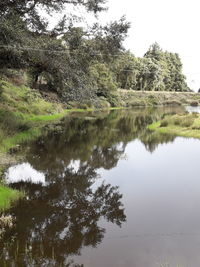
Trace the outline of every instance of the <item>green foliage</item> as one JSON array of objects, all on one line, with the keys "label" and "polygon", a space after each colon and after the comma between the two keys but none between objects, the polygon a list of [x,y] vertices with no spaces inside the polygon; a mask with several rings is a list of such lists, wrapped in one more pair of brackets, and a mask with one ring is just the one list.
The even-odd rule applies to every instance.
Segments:
[{"label": "green foliage", "polygon": [[[123,43],[130,27],[130,23],[126,21],[125,17],[102,26],[97,23],[90,28],[77,27],[75,23],[81,19],[73,15],[63,17],[53,29],[49,30],[48,21],[42,17],[40,10],[47,12],[51,15],[54,12],[59,12],[63,9],[65,5],[82,6],[88,11],[95,13],[105,10],[105,0],[88,0],[84,1],[60,0],[56,1],[30,0],[25,1],[21,0],[12,1],[8,0],[2,0],[0,4],[0,72],[4,73],[8,76],[8,70],[18,71],[22,73],[26,73],[28,77],[26,85],[37,90],[56,92],[62,100],[66,102],[78,102],[84,105],[88,101],[94,102],[99,97],[105,97],[108,102],[113,106],[117,106],[121,103],[116,93],[117,88],[145,91],[189,91],[185,77],[182,73],[182,64],[178,54],[164,52],[157,43],[153,44],[146,53],[143,58],[137,58],[128,51],[123,48]],[[25,104],[21,106],[19,110],[23,112],[35,113],[41,114],[41,110],[51,112],[52,107],[42,101],[39,94],[35,91],[25,93],[24,98]],[[1,97],[1,84],[0,87],[0,97],[18,110],[17,101],[13,101],[13,97],[8,94],[3,93]],[[31,107],[27,108],[27,103],[31,103]]]},{"label": "green foliage", "polygon": [[[40,0],[15,0],[14,2],[9,0],[1,0],[0,7],[0,13],[1,17],[8,17],[14,13],[24,19],[30,28],[39,31],[43,31],[47,28],[47,23],[44,18],[40,15],[39,11],[42,9],[50,14],[54,12],[61,12],[66,5],[75,5],[84,6],[88,12],[89,11],[96,13],[106,9],[104,5],[106,1],[104,0],[89,0],[83,1],[63,0],[52,1],[52,0],[48,1]],[[62,30],[64,28],[66,19],[64,15],[64,17],[61,21],[56,28],[58,32],[58,29]]]},{"label": "green foliage", "polygon": [[196,116],[194,114],[191,114],[187,115],[176,115],[170,116],[162,120],[160,124],[160,127],[167,127],[169,125],[173,125],[183,127],[190,127],[194,122]]},{"label": "green foliage", "polygon": [[97,64],[93,64],[90,68],[90,74],[92,83],[92,87],[94,88],[96,95],[100,97],[102,96],[108,98],[113,92],[117,90],[116,84],[114,83],[111,71],[109,69],[105,64],[99,63],[95,63]]},{"label": "green foliage", "polygon": [[[39,121],[43,121],[51,120],[62,117],[64,114],[63,110],[60,104],[53,104],[45,101],[37,91],[33,91],[29,88],[24,86],[16,86],[4,80],[0,80],[2,85],[2,93],[0,103],[0,151],[8,151],[12,147],[24,141],[30,140],[39,135],[41,131],[36,127],[34,127],[33,123]],[[61,113],[55,115],[51,115],[59,112]],[[50,114],[45,117],[46,114]]]},{"label": "green foliage", "polygon": [[162,67],[157,64],[150,58],[144,58],[140,60],[140,70],[137,79],[137,90],[154,91],[160,91],[164,90],[164,86],[163,82],[161,78],[162,74]]},{"label": "green foliage", "polygon": [[138,58],[134,57],[131,53],[127,52],[120,56],[113,62],[112,66],[112,70],[114,74],[116,82],[120,88],[125,89],[129,89],[145,91],[190,91],[186,83],[186,77],[182,73],[182,66],[181,61],[178,55],[173,53],[165,52],[161,49],[157,43],[154,43],[149,49],[143,58]]},{"label": "green foliage", "polygon": [[190,104],[190,105],[195,107],[199,105],[199,102],[194,100],[195,101],[191,101]]},{"label": "green foliage", "polygon": [[145,55],[145,59],[146,58],[152,59],[154,63],[158,65],[161,69],[162,71],[160,72],[159,79],[163,84],[164,88],[164,90],[169,91],[189,91],[189,89],[186,83],[186,78],[182,73],[182,64],[179,55],[176,53],[171,53],[166,51],[164,52],[157,43],[154,43],[149,49]]},{"label": "green foliage", "polygon": [[192,115],[188,115],[179,117],[176,117],[173,122],[175,125],[178,125],[182,127],[189,127],[194,123],[195,117],[193,114]]},{"label": "green foliage", "polygon": [[[81,27],[74,27],[74,21],[81,20],[73,15],[68,17],[64,16],[53,29],[49,30],[47,21],[40,15],[39,10],[47,11],[50,15],[53,12],[60,12],[66,4],[83,6],[89,11],[96,13],[105,10],[105,0],[89,0],[76,2],[69,0],[50,1],[34,0],[23,1],[19,0],[15,1],[4,0],[0,4],[0,32],[2,33],[0,37],[0,70],[9,68],[21,70],[22,69],[29,73],[29,87],[37,89],[54,91],[60,95],[65,101],[76,101],[80,102],[87,100],[93,100],[96,96],[92,87],[95,82],[90,80],[90,68],[93,64],[94,60],[98,62],[105,61],[109,62],[113,60],[109,56],[113,53],[119,53],[122,49],[122,43],[125,38],[130,25],[126,22],[125,17],[104,26],[96,24],[90,29],[83,30]],[[96,94],[105,95],[109,91],[116,86],[109,77],[110,73],[104,80],[99,80],[95,83],[100,86],[99,92]],[[102,70],[98,69],[97,72],[106,72],[108,69]],[[93,36],[90,40],[85,36],[89,35]]]},{"label": "green foliage", "polygon": [[139,73],[140,70],[139,65],[139,59],[135,57],[131,53],[127,52],[122,55],[119,55],[116,59],[111,66],[112,72],[114,73],[115,81],[116,81],[119,88],[128,89],[135,89],[137,85],[137,77]]},{"label": "green foliage", "polygon": [[19,112],[29,114],[44,114],[48,113],[52,114],[63,110],[60,104],[55,105],[46,101],[42,98],[40,93],[38,91],[32,90],[28,87],[24,86],[16,86],[4,80],[0,80],[2,84],[2,92],[0,104],[0,107],[3,106],[3,108],[8,110],[12,112]]},{"label": "green foliage", "polygon": [[161,48],[157,42],[156,42],[150,46],[149,50],[145,53],[144,57],[153,59],[157,61],[161,61],[163,58],[163,52]]},{"label": "green foliage", "polygon": [[200,125],[200,118],[199,114],[178,114],[176,115],[169,115],[165,118],[162,120],[152,124],[148,126],[149,129],[156,132],[164,134],[170,134],[178,136],[188,137],[192,137],[200,139],[200,131],[199,133]]},{"label": "green foliage", "polygon": [[16,190],[11,189],[5,186],[0,185],[0,209],[1,211],[9,208],[13,201],[15,201],[20,198],[23,197],[23,193],[20,192]]},{"label": "green foliage", "polygon": [[4,132],[6,132],[7,135],[13,134],[13,132],[21,131],[25,131],[29,129],[29,125],[23,122],[19,115],[15,115],[15,114],[9,111],[4,110],[0,110],[0,125]]},{"label": "green foliage", "polygon": [[164,127],[168,126],[168,122],[165,118],[165,120],[162,120],[161,124],[160,122],[160,127]]},{"label": "green foliage", "polygon": [[97,108],[102,109],[109,109],[111,105],[110,104],[107,100],[106,98],[102,97],[100,97],[95,104],[96,104]]}]

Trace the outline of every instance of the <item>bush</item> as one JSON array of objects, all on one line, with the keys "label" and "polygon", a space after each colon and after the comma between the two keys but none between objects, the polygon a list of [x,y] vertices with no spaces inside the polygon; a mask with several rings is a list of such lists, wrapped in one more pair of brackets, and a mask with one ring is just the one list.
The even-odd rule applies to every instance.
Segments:
[{"label": "bush", "polygon": [[186,118],[182,120],[180,125],[183,127],[189,127],[193,124],[194,120],[195,119],[190,118]]},{"label": "bush", "polygon": [[110,104],[112,107],[116,107],[121,106],[121,100],[118,94],[116,93],[118,92],[111,92],[106,99]]},{"label": "bush", "polygon": [[131,99],[133,100],[127,101],[127,106],[130,107],[142,107],[146,106],[146,104],[144,100],[136,99],[135,100]]},{"label": "bush", "polygon": [[110,103],[105,99],[107,98],[101,97],[99,98],[95,101],[95,107],[99,109],[109,109],[111,107]]},{"label": "bush", "polygon": [[179,118],[175,118],[174,121],[174,125],[180,126],[181,124],[181,119]]},{"label": "bush", "polygon": [[90,101],[86,101],[82,103],[80,103],[73,101],[69,101],[67,105],[67,109],[93,109],[94,107],[94,103],[93,103]]},{"label": "bush", "polygon": [[153,95],[148,95],[147,99],[149,103],[149,105],[156,106],[160,104],[158,98],[157,98]]},{"label": "bush", "polygon": [[88,105],[85,103],[80,103],[79,105],[79,109],[88,109]]},{"label": "bush", "polygon": [[182,105],[181,102],[174,100],[169,100],[165,102],[164,105],[174,106],[178,106]]},{"label": "bush", "polygon": [[190,115],[176,115],[172,118],[171,119],[171,124],[172,124],[183,127],[189,127],[193,124],[194,120],[196,117],[196,115],[192,114],[188,114]]},{"label": "bush", "polygon": [[95,105],[94,107],[94,99],[93,101],[91,100],[86,100],[88,101],[84,101],[84,103],[87,107],[89,109],[94,109]]},{"label": "bush", "polygon": [[67,109],[77,109],[78,107],[78,102],[73,101],[69,101],[67,105]]},{"label": "bush", "polygon": [[190,101],[190,106],[194,106],[195,107],[199,105],[199,102],[197,101],[192,101],[191,103]]},{"label": "bush", "polygon": [[167,127],[169,123],[168,122],[166,119],[162,121],[161,122],[160,127]]}]

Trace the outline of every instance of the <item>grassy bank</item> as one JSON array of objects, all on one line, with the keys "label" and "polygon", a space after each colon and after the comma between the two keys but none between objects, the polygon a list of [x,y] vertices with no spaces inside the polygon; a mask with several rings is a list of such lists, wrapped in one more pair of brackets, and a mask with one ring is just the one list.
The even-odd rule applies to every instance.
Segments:
[{"label": "grassy bank", "polygon": [[188,137],[199,138],[200,140],[200,115],[198,114],[178,114],[174,115],[169,115],[164,118],[160,121],[154,123],[147,127],[151,130],[156,131],[160,133],[167,134],[171,134],[177,136]]},{"label": "grassy bank", "polygon": [[[68,113],[74,111],[79,112],[92,111],[96,108],[100,109],[118,109],[126,107],[130,108],[135,107],[150,106],[192,104],[198,105],[200,102],[200,95],[193,93],[152,92],[138,92],[127,90],[118,90],[118,94],[115,96],[117,100],[116,101],[120,107],[111,107],[109,103],[104,99],[100,99],[95,107],[89,106],[91,105],[75,103],[63,104],[58,100],[57,96],[51,96],[52,101],[44,99],[39,91],[30,89],[30,88],[23,85],[18,86],[4,80],[0,80],[0,178],[1,178],[4,168],[15,162],[15,157],[7,152],[15,152],[19,148],[21,143],[32,140],[41,135],[43,126],[48,123],[53,123],[60,119]],[[167,126],[161,126],[162,122],[159,122],[150,126],[150,129],[162,132],[171,133],[184,136],[191,136],[191,130],[193,136],[200,138],[199,130],[193,127],[200,127],[200,119],[195,118],[191,125],[183,126],[180,124],[169,122]],[[0,185],[0,209],[9,207],[12,202],[22,196],[20,192],[10,189],[3,185]]]},{"label": "grassy bank", "polygon": [[[68,113],[74,111],[78,112],[87,111],[93,111],[95,107],[91,107],[86,104],[71,103],[67,104],[62,104],[56,95],[46,97],[52,100],[51,102],[43,98],[39,91],[31,89],[23,85],[17,86],[8,81],[0,80],[0,153],[6,153],[12,148],[18,146],[20,143],[34,139],[41,134],[42,127],[47,123],[56,121],[60,119]],[[122,90],[118,90],[116,97],[119,106],[131,108],[131,107],[154,106],[179,105],[198,105],[200,102],[200,94],[185,92],[180,93],[172,92],[162,92]],[[118,109],[118,107],[111,108],[109,105],[102,106],[101,103],[97,108],[102,109],[106,108],[113,109]],[[172,132],[177,132],[177,125],[171,125],[170,127]],[[160,131],[169,130],[162,128],[158,127]],[[100,98],[99,103],[104,102]]]},{"label": "grassy bank", "polygon": [[64,115],[64,111],[62,105],[59,103],[51,103],[44,100],[38,92],[31,89],[25,86],[16,86],[12,84],[7,81],[1,81],[0,104],[0,152],[6,152],[12,147],[20,143],[34,138],[40,134],[40,126],[42,126],[42,122],[58,119]]},{"label": "grassy bank", "polygon": [[14,190],[3,185],[0,185],[0,211],[2,211],[9,208],[11,206],[12,202],[16,201],[17,200],[22,197],[23,197],[24,194],[23,193],[16,190]]},{"label": "grassy bank", "polygon": [[[43,98],[39,91],[30,89],[30,88],[23,85],[15,85],[7,80],[0,80],[0,182],[6,167],[17,162],[18,160],[15,154],[7,152],[15,152],[20,148],[20,144],[34,139],[41,135],[43,127],[47,124],[56,122],[69,113],[74,111],[78,112],[93,111],[94,109],[90,108],[86,105],[78,105],[78,103],[72,103],[68,105],[60,103],[57,96],[51,96],[52,102]],[[23,195],[19,192],[11,189],[0,183],[0,210],[8,208],[13,202]],[[105,107],[100,105],[100,109]],[[115,107],[110,109],[119,109]]]},{"label": "grassy bank", "polygon": [[0,211],[9,208],[12,203],[24,195],[23,193],[12,189],[2,184],[1,179],[5,167],[16,162],[17,160],[14,155],[8,154],[9,151],[15,151],[19,147],[20,143],[34,139],[41,134],[42,127],[48,122],[57,120],[66,114],[61,103],[52,103],[47,101],[41,97],[40,93],[22,85],[21,86],[17,86],[5,80],[0,80],[0,151]]},{"label": "grassy bank", "polygon": [[[71,112],[78,112],[93,111],[96,109],[93,107],[91,108],[88,104],[76,103],[62,104],[56,95],[52,96],[51,92],[51,98],[55,102],[49,102],[43,98],[39,91],[31,89],[23,85],[17,86],[8,81],[0,80],[0,127],[0,153],[6,153],[12,148],[17,146],[21,143],[32,140],[41,134],[41,130],[45,124],[51,122],[55,122],[60,119],[67,114]],[[120,107],[111,107],[108,105],[102,105],[103,101],[99,100],[98,106],[97,104],[99,110],[107,108],[111,110],[116,109],[120,109]],[[1,165],[1,158],[0,163]]]}]

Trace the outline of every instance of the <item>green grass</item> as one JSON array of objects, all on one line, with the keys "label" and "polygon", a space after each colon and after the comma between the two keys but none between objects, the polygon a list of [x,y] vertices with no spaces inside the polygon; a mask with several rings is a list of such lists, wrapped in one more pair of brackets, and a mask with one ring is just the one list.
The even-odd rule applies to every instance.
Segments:
[{"label": "green grass", "polygon": [[152,131],[156,131],[163,134],[171,134],[176,136],[189,137],[196,138],[200,139],[200,115],[194,114],[181,114],[177,115],[170,115],[163,119],[163,120],[155,122],[147,127]]},{"label": "green grass", "polygon": [[1,144],[0,147],[0,152],[6,152],[13,147],[24,142],[33,140],[34,138],[38,137],[41,133],[41,128],[37,127],[39,128],[33,128],[27,131],[24,131],[16,134],[10,137],[4,139]]},{"label": "green grass", "polygon": [[3,185],[0,185],[0,211],[6,210],[6,209],[10,208],[10,207],[14,201],[16,201],[24,196],[24,194],[23,193],[16,190],[14,190]]},{"label": "green grass", "polygon": [[52,121],[62,118],[66,113],[67,115],[67,111],[65,112],[64,110],[63,112],[55,114],[49,115],[34,115],[29,117],[28,120],[29,121],[36,122],[40,122],[44,121],[45,122]]},{"label": "green grass", "polygon": [[0,106],[5,109],[16,112],[20,112],[26,114],[42,115],[58,113],[63,110],[61,104],[49,103],[51,102],[46,101],[42,98],[40,94],[37,90],[33,90],[28,87],[24,86],[16,86],[11,83],[7,81],[4,80],[0,82],[2,82],[3,86],[2,85],[3,90],[1,95]]},{"label": "green grass", "polygon": [[25,141],[31,140],[36,137],[40,135],[42,126],[49,121],[53,121],[59,119],[65,115],[66,111],[62,107],[61,103],[51,103],[43,99],[40,94],[37,90],[32,90],[25,86],[16,86],[9,82],[1,79],[2,88],[2,92],[0,98],[0,152],[7,152],[11,148]]},{"label": "green grass", "polygon": [[[27,121],[38,122],[40,122],[45,121],[43,122],[54,121],[60,119],[64,116],[68,114],[68,113],[75,112],[89,112],[101,110],[106,110],[104,109],[99,109],[89,108],[87,109],[67,109],[62,111],[62,112],[54,114],[46,115],[37,115],[27,116],[25,117]],[[124,108],[122,107],[111,107],[113,108],[109,108],[109,110],[120,110]]]}]

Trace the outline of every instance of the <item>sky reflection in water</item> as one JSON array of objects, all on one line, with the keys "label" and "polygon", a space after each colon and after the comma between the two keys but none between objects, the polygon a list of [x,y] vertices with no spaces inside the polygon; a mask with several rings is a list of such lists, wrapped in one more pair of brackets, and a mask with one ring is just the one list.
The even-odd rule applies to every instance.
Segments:
[{"label": "sky reflection in water", "polygon": [[168,108],[164,110],[117,111],[109,113],[87,114],[86,118],[81,114],[64,119],[58,127],[46,133],[35,142],[24,148],[24,152],[27,163],[11,167],[7,173],[8,180],[13,187],[25,190],[29,196],[28,200],[23,200],[9,211],[16,217],[16,224],[14,229],[7,232],[0,246],[1,256],[0,265],[6,263],[8,267],[13,263],[19,266],[83,266],[87,267],[118,266],[155,267],[167,262],[174,266],[197,266],[200,261],[199,253],[200,245],[200,185],[199,172],[200,144],[198,140],[181,138],[149,132],[145,127],[150,123],[160,118],[166,113],[183,111]]}]

